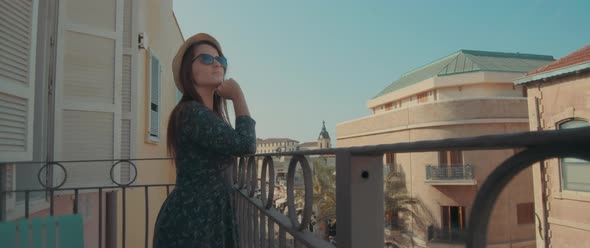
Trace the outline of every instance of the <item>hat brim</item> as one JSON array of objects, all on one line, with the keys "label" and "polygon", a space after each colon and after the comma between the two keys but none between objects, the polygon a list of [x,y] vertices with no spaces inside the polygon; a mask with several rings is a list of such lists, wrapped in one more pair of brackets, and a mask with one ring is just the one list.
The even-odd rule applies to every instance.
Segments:
[{"label": "hat brim", "polygon": [[172,67],[174,79],[177,88],[180,92],[184,94],[184,91],[180,80],[181,76],[180,75],[180,71],[182,64],[182,60],[188,48],[194,44],[199,42],[206,41],[210,42],[215,45],[220,52],[222,52],[222,49],[219,43],[215,38],[208,34],[204,33],[199,33],[192,36],[183,43],[178,50],[173,60]]}]

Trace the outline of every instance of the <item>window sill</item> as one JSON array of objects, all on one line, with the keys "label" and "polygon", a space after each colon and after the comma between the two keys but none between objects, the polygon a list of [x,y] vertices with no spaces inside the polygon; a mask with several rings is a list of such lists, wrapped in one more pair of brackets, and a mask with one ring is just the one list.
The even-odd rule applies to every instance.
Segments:
[{"label": "window sill", "polygon": [[145,140],[145,143],[157,145],[160,143],[160,139],[159,137],[155,137],[151,136],[148,134]]},{"label": "window sill", "polygon": [[560,192],[555,192],[553,198],[557,199],[566,200],[572,200],[586,202],[590,202],[590,192],[586,192],[568,191],[562,191]]}]

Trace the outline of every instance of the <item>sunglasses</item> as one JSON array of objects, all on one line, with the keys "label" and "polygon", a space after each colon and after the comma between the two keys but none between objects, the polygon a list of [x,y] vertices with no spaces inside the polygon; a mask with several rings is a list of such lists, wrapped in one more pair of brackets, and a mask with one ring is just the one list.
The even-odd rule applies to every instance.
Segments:
[{"label": "sunglasses", "polygon": [[220,63],[222,67],[227,68],[227,60],[224,56],[220,56],[216,57],[212,56],[213,55],[202,53],[204,54],[199,54],[198,56],[193,59],[193,62],[198,59],[202,64],[209,65],[213,64],[216,59],[219,63]]}]

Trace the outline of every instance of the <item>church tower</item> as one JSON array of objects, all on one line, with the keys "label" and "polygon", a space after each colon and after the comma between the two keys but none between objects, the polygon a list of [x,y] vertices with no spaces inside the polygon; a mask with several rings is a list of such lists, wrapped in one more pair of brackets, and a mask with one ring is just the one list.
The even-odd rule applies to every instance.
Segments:
[{"label": "church tower", "polygon": [[325,121],[323,121],[323,126],[318,138],[318,148],[321,149],[326,149],[331,148],[331,143],[329,134],[326,129],[325,125]]}]

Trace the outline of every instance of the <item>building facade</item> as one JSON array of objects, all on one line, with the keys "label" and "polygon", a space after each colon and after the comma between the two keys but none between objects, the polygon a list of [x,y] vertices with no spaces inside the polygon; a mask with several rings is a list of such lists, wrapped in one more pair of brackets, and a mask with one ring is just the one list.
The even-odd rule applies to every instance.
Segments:
[{"label": "building facade", "polygon": [[[541,229],[537,234],[537,247],[590,247],[590,217],[587,213],[590,208],[590,162],[574,158],[557,158],[544,161],[541,165],[533,165],[533,178],[535,201],[535,212],[540,218],[536,219],[536,225]],[[590,118],[590,45],[589,45],[537,70],[529,72],[526,76],[515,81],[515,85],[526,86],[528,94],[528,105],[530,130],[548,130],[565,129],[589,126]]]},{"label": "building facade", "polygon": [[[3,1],[0,6],[11,17],[0,19],[0,31],[2,35],[0,71],[0,119],[7,120],[0,123],[0,163],[10,161],[67,161],[167,157],[165,134],[168,114],[176,104],[177,96],[171,70],[172,57],[184,40],[172,10],[172,0],[50,1],[24,0],[20,1]],[[97,247],[99,212],[102,208],[102,243],[111,246],[107,241],[121,243],[121,235],[108,236],[121,230],[122,204],[119,190],[104,190],[101,196],[103,206],[99,207],[98,190],[81,191],[77,200],[80,213],[83,217],[86,247]],[[166,195],[165,190],[150,195],[149,223],[145,223],[145,199],[143,190],[127,189],[126,247],[144,246],[144,226],[153,227],[155,217]],[[79,187],[114,186],[109,171],[114,162],[76,162],[63,164],[67,172],[67,179],[62,187]],[[137,162],[137,173],[125,162],[113,169],[114,179],[121,183],[129,182],[137,174],[135,184],[156,183],[171,183],[174,179],[174,167],[167,161]],[[36,175],[43,163],[22,164],[4,165],[2,182],[9,182],[6,189],[40,188]],[[10,220],[24,217],[24,195],[15,194],[7,199],[5,216]],[[30,195],[30,216],[48,215],[49,202],[44,193]],[[55,215],[72,213],[73,192],[59,192],[55,200]],[[56,169],[51,172],[57,180],[65,179],[63,172]]]},{"label": "building facade", "polygon": [[[513,80],[522,76],[527,72],[553,62],[552,56],[461,50],[403,75],[368,102],[368,108],[374,113],[369,116],[337,124],[337,147],[344,147],[443,139],[528,131],[527,99],[522,86],[513,85]],[[398,153],[392,151],[384,155],[385,170],[389,175],[384,186],[393,185],[391,189],[386,189],[386,219],[393,230],[386,231],[387,237],[420,247],[437,247],[444,243],[452,243],[461,240],[461,233],[465,228],[478,187],[495,167],[514,154],[515,150],[473,151],[450,150],[436,152],[414,153]],[[511,182],[499,199],[490,219],[488,239],[490,247],[508,247],[516,245],[534,248],[535,242],[533,211],[532,176],[530,171],[525,171]],[[412,199],[413,204],[404,203],[402,199]]]},{"label": "building facade", "polygon": [[257,139],[256,146],[257,144],[257,153],[268,153],[283,152],[296,151],[298,146],[299,142],[295,140],[287,138],[270,138],[266,139]]}]

